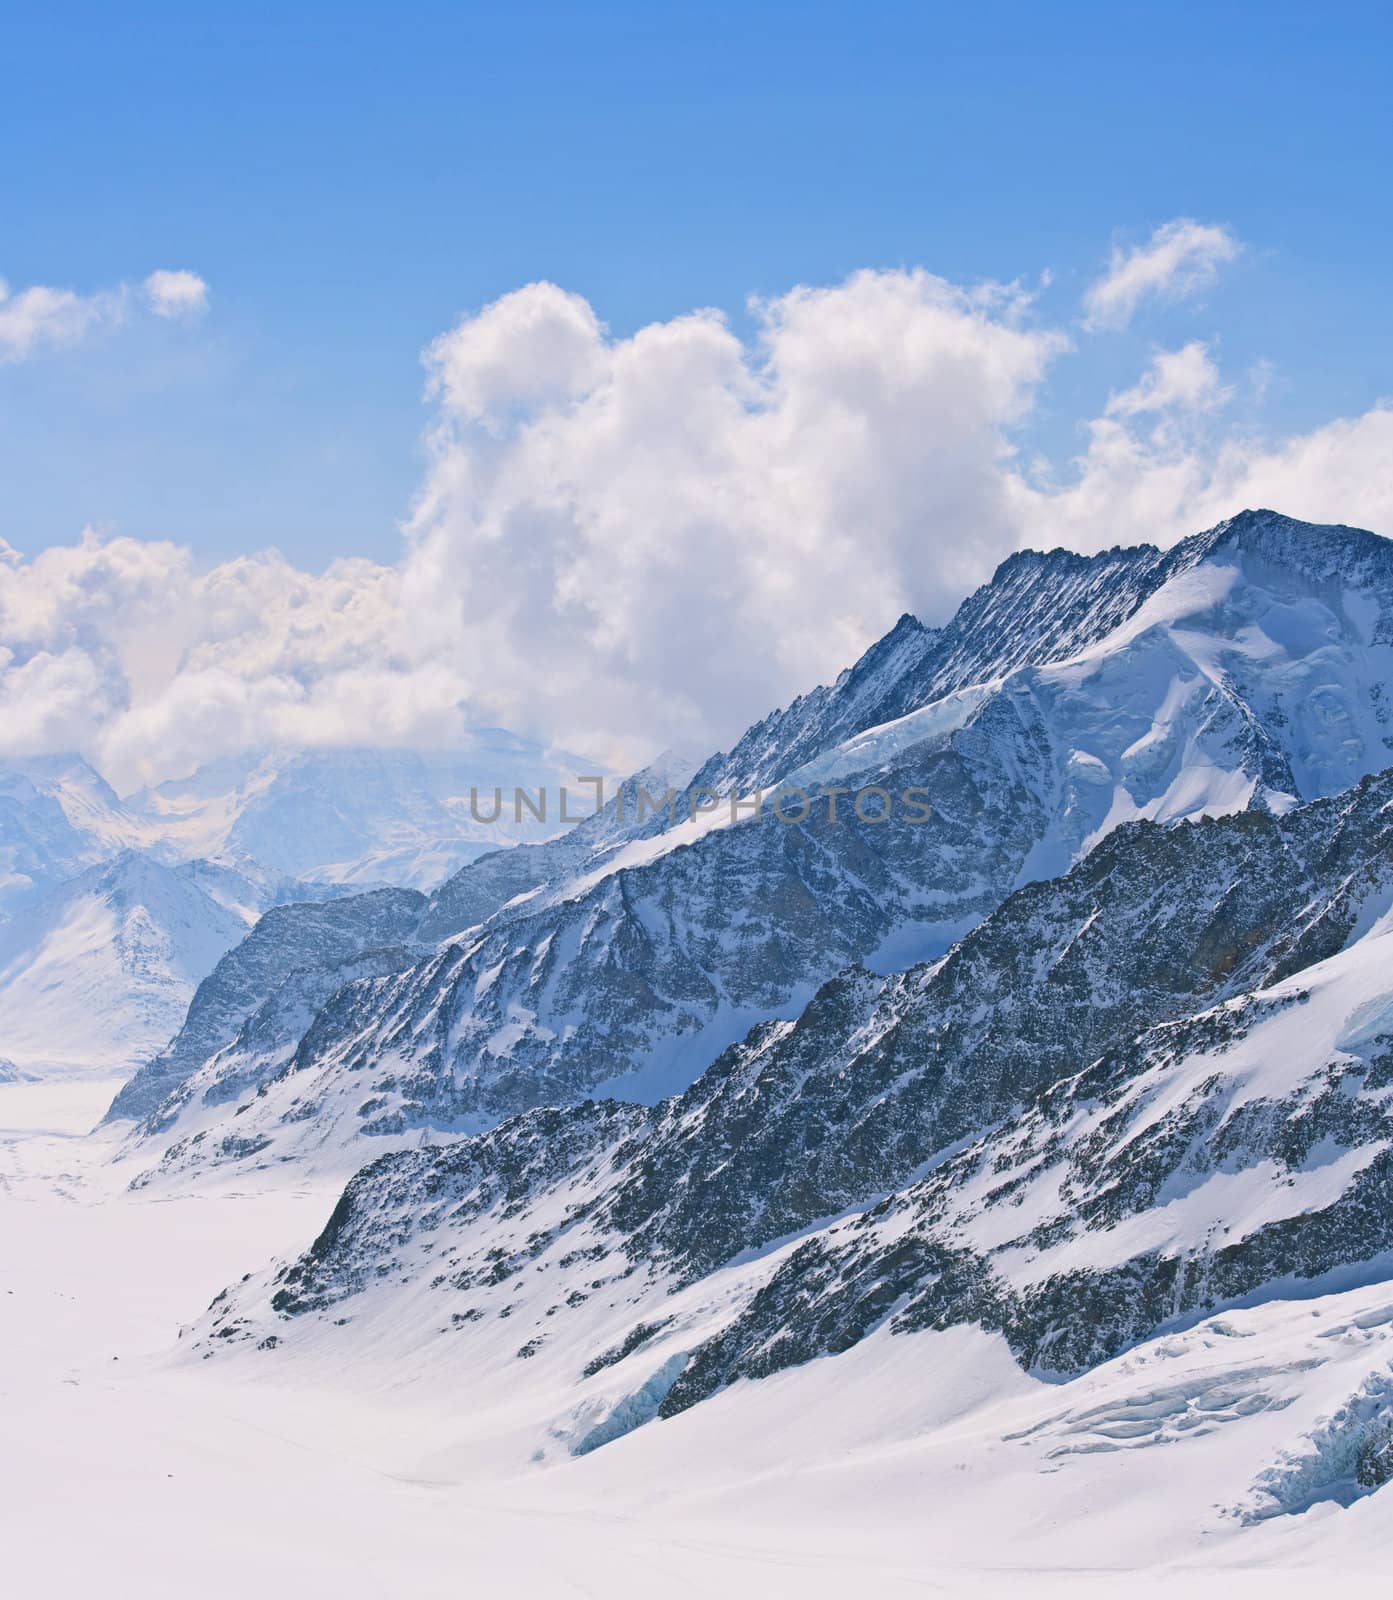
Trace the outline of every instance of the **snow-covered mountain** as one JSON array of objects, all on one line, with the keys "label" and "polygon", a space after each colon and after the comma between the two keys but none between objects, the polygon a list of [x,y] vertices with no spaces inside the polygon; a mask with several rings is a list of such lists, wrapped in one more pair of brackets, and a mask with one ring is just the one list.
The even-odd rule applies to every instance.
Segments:
[{"label": "snow-covered mountain", "polygon": [[110,786],[79,756],[31,759],[0,764],[0,921],[35,902],[49,889],[125,849],[153,843],[152,833],[141,819],[124,806]]},{"label": "snow-covered mountain", "polygon": [[[812,797],[803,822],[723,811],[607,839],[578,865],[573,842],[557,876],[516,893],[477,927],[400,970],[362,978],[331,997],[277,1073],[219,1113],[236,1138],[225,1144],[212,1122],[158,1118],[136,1145],[172,1171],[232,1155],[264,1164],[308,1154],[350,1169],[382,1144],[485,1127],[507,1113],[609,1093],[648,1103],[686,1085],[759,1019],[795,1018],[821,984],[851,962],[888,972],[940,954],[1022,885],[1062,874],[1125,822],[1280,811],[1340,790],[1393,761],[1393,546],[1359,530],[1299,524],[1271,513],[1247,513],[1172,549],[1013,557],[939,634],[905,620],[842,679],[769,720],[700,772],[697,780],[803,789]],[[844,796],[868,784],[927,798],[930,817],[859,818]],[[467,901],[468,867],[450,889]]]},{"label": "snow-covered mountain", "polygon": [[203,979],[166,1047],[151,1055],[117,1095],[108,1116],[113,1119],[144,1118],[156,1113],[167,1124],[200,1091],[199,1068],[222,1086],[212,1100],[219,1105],[283,1064],[323,1003],[348,980],[365,975],[398,970],[423,953],[416,933],[429,904],[425,896],[411,889],[382,889],[322,903],[290,903],[268,910]]},{"label": "snow-covered mountain", "polygon": [[[169,1071],[161,1048],[180,1026],[194,987],[265,909],[293,900],[314,902],[380,883],[437,885],[465,861],[521,841],[553,838],[563,826],[557,816],[559,787],[572,784],[574,811],[593,790],[574,781],[588,763],[488,729],[452,753],[361,749],[261,753],[213,764],[184,779],[121,800],[89,764],[75,756],[25,760],[0,767],[0,1050],[21,1064],[118,1072],[153,1062],[157,1077]],[[515,787],[548,793],[548,822],[512,802]],[[506,797],[497,822],[477,822],[471,811],[489,816],[495,788]],[[370,897],[364,904],[364,937],[370,939],[374,914]],[[503,873],[520,879],[521,859]]]},{"label": "snow-covered mountain", "polygon": [[[184,780],[167,782],[131,797],[128,806],[155,829],[170,848],[189,856],[250,858],[296,878],[344,883],[432,888],[476,856],[520,841],[544,839],[566,830],[557,817],[561,785],[571,785],[571,812],[581,814],[593,789],[576,783],[578,777],[602,771],[581,757],[545,748],[499,729],[476,732],[465,747],[446,751],[364,748],[261,752],[210,764]],[[546,822],[514,804],[514,788],[549,791],[550,803]],[[487,821],[493,811],[494,789],[502,789],[504,804],[496,821]],[[478,806],[471,807],[471,790],[478,790]]]},{"label": "snow-covered mountain", "polygon": [[[691,767],[669,755],[618,785],[604,808],[567,833],[540,844],[521,844],[477,858],[427,897],[410,889],[372,891],[348,896],[337,903],[286,905],[264,916],[201,984],[178,1035],[125,1084],[109,1109],[107,1120],[150,1121],[148,1132],[190,1122],[208,1115],[197,1107],[222,1107],[230,1099],[258,1089],[286,1065],[319,1009],[351,980],[397,973],[430,956],[441,942],[481,924],[513,899],[523,899],[548,882],[568,879],[597,853],[614,847],[636,831],[638,790],[685,780]],[[304,898],[327,893],[323,885],[305,889]]]},{"label": "snow-covered mountain", "polygon": [[274,887],[200,864],[171,868],[145,852],[126,850],[109,861],[82,871],[0,926],[0,1047],[7,1058],[30,1073],[89,1072],[108,1076],[132,1069],[160,1048],[181,1021],[196,986],[227,949],[242,940],[251,921],[278,893],[292,892],[283,880]]},{"label": "snow-covered mountain", "polygon": [[[78,755],[9,761],[0,766],[0,917],[11,914],[51,887],[125,849],[147,849],[162,861],[221,860],[307,881],[434,888],[466,861],[516,843],[554,838],[570,826],[558,816],[560,787],[570,786],[569,813],[584,815],[595,788],[576,780],[605,770],[582,758],[494,729],[476,732],[464,746],[446,751],[352,748],[253,752],[208,764],[188,776],[122,798]],[[545,820],[513,801],[517,787],[548,795]],[[504,799],[496,820],[491,818],[496,788]]]},{"label": "snow-covered mountain", "polygon": [[[102,1169],[128,1216],[319,1203],[320,1232],[299,1225],[259,1271],[240,1249],[161,1375],[171,1392],[306,1419],[315,1395],[391,1484],[465,1485],[477,1505],[546,1504],[637,1524],[679,1501],[709,1542],[708,1516],[783,1517],[797,1549],[847,1502],[876,1534],[876,1560],[916,1581],[925,1540],[947,1567],[994,1568],[1007,1504],[1013,1563],[1108,1573],[1170,1561],[1178,1542],[1216,1569],[1287,1560],[1386,1566],[1393,1417],[1393,543],[1250,512],[1172,549],[1016,556],[939,631],[905,618],[856,665],[703,763],[696,780],[748,800],[756,787],[810,791],[801,820],[691,807],[640,817],[639,794],[686,782],[690,763],[663,760],[570,835],[483,855],[427,894],[399,887],[269,910],[200,983],[178,1033],[119,1096]],[[182,881],[231,914],[247,895],[222,867],[191,866]],[[889,821],[850,803],[869,784],[889,792]],[[386,1414],[408,1418],[390,1451],[379,1446]],[[925,821],[896,801],[908,789],[931,801]],[[830,1581],[865,1577],[865,1546]]]},{"label": "snow-covered mountain", "polygon": [[[1386,1343],[1393,1215],[1393,771],[1279,816],[1257,809],[1174,827],[1129,822],[1060,879],[1023,886],[943,959],[888,978],[853,969],[823,988],[797,1021],[757,1027],[682,1095],[651,1109],[613,1101],[531,1111],[471,1140],[383,1156],[353,1178],[314,1245],[221,1294],[196,1329],[191,1353],[350,1371],[363,1359],[438,1382],[467,1362],[475,1410],[509,1405],[508,1449],[521,1461],[585,1456],[637,1430],[664,1426],[731,1390],[875,1343],[938,1331],[982,1329],[1052,1389],[994,1437],[1034,1453],[1035,1469],[1074,1473],[1070,1457],[1150,1442],[1181,1446],[1223,1428],[1247,1440],[1211,1514],[1235,1529],[1323,1502],[1349,1503],[1393,1479],[1393,1392]],[[1276,1301],[1307,1299],[1324,1321],[1297,1339]],[[1279,1425],[1244,1431],[1246,1420],[1290,1409]]]}]

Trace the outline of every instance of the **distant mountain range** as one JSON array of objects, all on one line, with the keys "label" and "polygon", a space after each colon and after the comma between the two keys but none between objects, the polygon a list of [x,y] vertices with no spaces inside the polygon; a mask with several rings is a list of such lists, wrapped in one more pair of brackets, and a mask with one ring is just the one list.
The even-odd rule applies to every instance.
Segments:
[{"label": "distant mountain range", "polygon": [[[434,751],[347,748],[255,753],[202,768],[186,780],[166,783],[132,796],[127,805],[172,848],[190,856],[249,858],[289,876],[323,882],[432,888],[477,855],[517,842],[548,837],[565,829],[555,818],[555,791],[578,776],[602,771],[583,757],[546,749],[499,729],[479,731],[464,748]],[[510,804],[514,786],[552,791],[552,812],[545,824]],[[480,790],[478,815],[488,819],[495,787],[501,787],[509,800],[496,821],[477,820],[471,809],[471,787]],[[581,787],[573,803],[580,812],[593,789]]]},{"label": "distant mountain range", "polygon": [[[560,829],[506,805],[496,823],[475,821],[472,808],[487,818],[494,787],[556,788],[591,768],[586,762],[489,729],[466,748],[449,752],[356,749],[256,753],[201,769],[190,777],[120,799],[93,768],[77,756],[29,760],[0,766],[0,1053],[29,1072],[125,1072],[151,1060],[179,1027],[198,984],[265,910],[292,901],[314,903],[372,884],[434,885],[477,855],[517,841],[549,837]],[[471,785],[486,793],[471,809]]]}]

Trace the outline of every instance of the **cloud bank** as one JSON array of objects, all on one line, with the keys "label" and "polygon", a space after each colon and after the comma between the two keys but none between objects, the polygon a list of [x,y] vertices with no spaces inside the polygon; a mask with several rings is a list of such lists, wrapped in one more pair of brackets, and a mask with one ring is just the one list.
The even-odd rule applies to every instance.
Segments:
[{"label": "cloud bank", "polygon": [[75,546],[49,548],[28,561],[0,543],[0,755],[20,756],[80,749],[123,789],[182,772],[212,758],[263,744],[450,743],[471,723],[461,704],[469,686],[444,663],[436,664],[405,649],[401,570],[362,560],[337,561],[321,575],[306,575],[272,552],[196,571],[188,551],[169,543],[122,538],[104,541],[88,531]]},{"label": "cloud bank", "polygon": [[[848,663],[906,608],[938,622],[1014,548],[1063,544],[1085,551],[1143,540],[1167,543],[1251,504],[1393,532],[1393,409],[1381,407],[1292,438],[1237,433],[1225,417],[1230,392],[1209,342],[1156,351],[1146,371],[1081,424],[1078,459],[1057,466],[1026,457],[1019,443],[1074,335],[1043,322],[1030,296],[1013,286],[957,286],[922,271],[864,271],[831,288],[801,288],[752,306],[749,334],[704,309],[616,337],[584,299],[548,283],[531,284],[464,318],[428,349],[429,467],[395,567],[347,560],[313,576],[268,553],[202,571],[175,545],[93,537],[25,559],[0,544],[0,755],[80,748],[124,786],[186,771],[201,760],[255,743],[449,742],[470,725],[502,724],[623,767],[667,744],[709,749]],[[1111,314],[1200,279],[1224,257],[1226,230],[1178,222],[1154,236],[1144,261],[1116,257],[1088,304]]]},{"label": "cloud bank", "polygon": [[674,743],[706,743],[849,660],[908,604],[932,612],[982,575],[981,548],[1007,550],[1014,542],[1005,430],[1025,416],[1061,336],[1026,325],[1028,303],[1010,289],[960,289],[924,272],[861,272],[834,289],[802,289],[755,307],[755,334],[743,341],[717,313],[697,312],[614,339],[585,302],[542,283],[511,293],[436,342],[427,358],[440,411],[429,478],[410,528],[403,595],[425,647],[447,657],[463,639],[488,667],[487,696],[504,723],[567,727],[581,749],[605,747],[628,728]]}]

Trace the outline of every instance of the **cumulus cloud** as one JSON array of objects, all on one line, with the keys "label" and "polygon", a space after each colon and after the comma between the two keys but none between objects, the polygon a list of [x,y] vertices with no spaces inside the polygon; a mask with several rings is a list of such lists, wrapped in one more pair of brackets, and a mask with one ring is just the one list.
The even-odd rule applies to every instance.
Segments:
[{"label": "cumulus cloud", "polygon": [[1111,396],[1084,426],[1084,452],[1055,472],[1023,459],[1015,447],[1047,375],[1069,346],[1017,289],[963,289],[921,272],[861,272],[834,288],[802,289],[754,306],[755,332],[743,339],[715,312],[698,312],[615,338],[583,303],[545,284],[520,290],[467,319],[431,347],[427,360],[440,410],[428,480],[411,522],[402,593],[414,640],[435,659],[457,661],[477,703],[506,724],[548,732],[621,763],[666,742],[712,746],[848,663],[905,609],[937,623],[1015,547],[1065,544],[1083,550],[1145,540],[1168,544],[1249,504],[1271,504],[1317,520],[1358,520],[1393,533],[1393,495],[1384,410],[1292,441],[1239,436],[1223,420],[1230,392],[1208,343],[1157,353],[1135,385]]},{"label": "cumulus cloud", "polygon": [[1101,401],[1076,459],[1053,469],[1017,449],[1055,363],[1068,359],[1069,341],[1018,288],[964,288],[919,271],[868,272],[753,304],[748,335],[706,310],[616,336],[584,300],[547,283],[528,286],[463,319],[428,349],[429,466],[397,566],[347,560],[311,575],[268,553],[202,571],[175,545],[93,537],[25,559],[0,543],[0,754],[79,748],[123,786],[189,771],[198,762],[254,744],[451,743],[472,726],[502,724],[623,767],[668,744],[701,749],[729,743],[751,721],[842,669],[906,609],[937,623],[1014,548],[1063,544],[1084,551],[1145,540],[1166,544],[1251,504],[1393,532],[1393,410],[1384,406],[1289,439],[1236,433],[1223,408],[1228,391],[1211,344],[1157,352],[1135,384]]},{"label": "cumulus cloud", "polygon": [[[904,604],[941,616],[952,594],[1013,543],[1001,469],[1010,452],[1006,429],[1025,414],[1061,336],[1031,325],[1029,301],[1013,288],[960,289],[924,272],[861,272],[833,289],[802,289],[754,305],[755,335],[743,341],[717,312],[696,312],[616,339],[583,302],[543,283],[508,294],[436,342],[427,356],[441,410],[429,480],[412,522],[404,591],[417,637],[446,657],[463,642],[488,669],[478,688],[505,722],[563,727],[580,748],[602,748],[624,729],[687,744],[733,729],[850,656]],[[939,533],[973,521],[973,548]]]},{"label": "cumulus cloud", "polygon": [[1182,218],[1160,226],[1146,243],[1127,250],[1114,247],[1107,272],[1088,288],[1084,301],[1087,328],[1096,329],[1118,329],[1128,324],[1143,301],[1152,298],[1179,300],[1201,291],[1215,280],[1220,267],[1238,256],[1241,246],[1229,228]]},{"label": "cumulus cloud", "polygon": [[192,271],[159,269],[151,273],[144,281],[143,288],[148,305],[155,315],[168,319],[180,319],[199,315],[208,308],[208,287],[204,279]]},{"label": "cumulus cloud", "polygon": [[[34,358],[46,349],[75,345],[98,329],[115,327],[125,321],[132,306],[133,292],[127,284],[85,295],[69,289],[35,285],[13,293],[6,280],[0,279],[0,364],[10,364]],[[141,285],[145,307],[156,316],[168,318],[194,317],[206,309],[208,289],[203,279],[189,271],[156,270]]]},{"label": "cumulus cloud", "polygon": [[1269,507],[1311,522],[1343,522],[1393,536],[1393,408],[1380,404],[1358,418],[1338,419],[1304,435],[1283,439],[1188,433],[1163,424],[1139,430],[1110,415],[1089,423],[1087,450],[1058,481],[1048,474],[1013,482],[1016,510],[1024,542],[1060,545],[1086,552],[1145,541],[1165,546],[1247,507]]},{"label": "cumulus cloud", "polygon": [[433,343],[425,357],[431,376],[428,393],[441,397],[448,413],[458,423],[478,422],[495,433],[524,409],[563,402],[583,393],[601,377],[604,329],[587,301],[546,281],[502,297],[480,315],[469,317]]}]

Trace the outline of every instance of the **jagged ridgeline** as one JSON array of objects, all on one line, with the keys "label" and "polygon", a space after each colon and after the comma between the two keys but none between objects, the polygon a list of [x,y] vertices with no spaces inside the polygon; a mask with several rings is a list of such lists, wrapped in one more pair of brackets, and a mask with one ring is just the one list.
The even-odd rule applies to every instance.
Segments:
[{"label": "jagged ridgeline", "polygon": [[[796,1019],[830,977],[857,963],[884,975],[939,957],[1023,885],[1059,878],[1125,824],[1245,812],[1264,818],[1341,791],[1393,761],[1393,546],[1370,534],[1249,512],[1171,549],[1016,555],[938,631],[905,618],[842,677],[751,729],[730,752],[708,759],[691,781],[735,796],[786,785],[814,796],[801,823],[637,815],[632,795],[558,841],[491,854],[464,869],[386,935],[364,896],[364,933],[327,941],[320,961],[310,912],[262,931],[266,959],[235,951],[200,989],[187,1033],[113,1109],[139,1119],[125,1153],[155,1182],[223,1167],[308,1161],[346,1172],[380,1150],[479,1130],[527,1108],[609,1096],[649,1105],[688,1086],[754,1024]],[[929,820],[867,821],[822,791],[873,785],[927,796]],[[672,772],[639,775],[660,789]],[[251,967],[269,977],[237,987]]]},{"label": "jagged ridgeline", "polygon": [[[1024,1368],[1068,1375],[1219,1310],[1382,1282],[1393,1263],[1393,771],[1386,706],[1393,624],[1393,548],[1367,534],[1305,525],[1251,513],[1171,552],[1017,558],[937,636],[905,621],[854,670],[754,733],[704,773],[935,784],[936,828],[740,825],[704,832],[614,830],[573,869],[392,978],[352,985],[327,1003],[288,1063],[241,1103],[262,1148],[222,1155],[249,1162],[305,1157],[293,1113],[337,1150],[389,1147],[353,1177],[313,1246],[222,1294],[195,1333],[194,1350],[450,1349],[483,1381],[535,1384],[553,1438],[579,1454],[727,1388],[855,1347],[868,1336],[972,1325],[1000,1334]],[[656,1104],[622,1092],[641,1075],[628,1005],[640,985],[648,1009],[729,1002],[731,948],[763,967],[766,1005],[806,984],[785,1015],[766,1015]],[[1059,658],[1029,660],[1030,575],[1040,573],[1039,615],[1054,622]],[[589,1044],[572,1039],[607,1024],[610,1094],[585,1094]],[[822,977],[799,918],[842,935],[840,970]],[[1362,1493],[1384,1481],[1378,1418],[1359,1427]],[[967,634],[1000,625],[1003,651],[993,672]],[[199,1169],[198,1137],[184,1135],[163,1170]],[[346,1116],[329,1091],[348,1080],[373,1103]],[[589,971],[599,995],[589,1009],[557,992]],[[490,1122],[474,1136],[442,1139],[450,1115]],[[533,1003],[495,1013],[488,997],[500,987]],[[1095,605],[1114,608],[1096,637],[1083,620]],[[470,1028],[516,1028],[486,1049]],[[785,728],[793,756],[769,755]],[[412,1010],[424,984],[438,1009]]]}]

